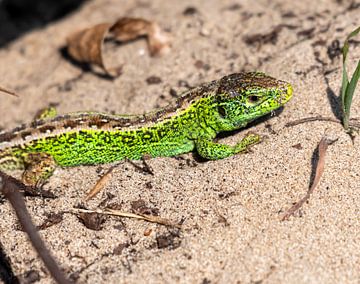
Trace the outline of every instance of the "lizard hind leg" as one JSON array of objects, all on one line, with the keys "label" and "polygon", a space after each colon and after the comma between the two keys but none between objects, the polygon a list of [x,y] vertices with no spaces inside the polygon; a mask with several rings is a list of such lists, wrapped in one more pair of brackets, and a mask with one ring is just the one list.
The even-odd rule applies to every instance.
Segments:
[{"label": "lizard hind leg", "polygon": [[24,159],[25,169],[22,176],[22,180],[25,185],[32,186],[41,187],[52,174],[56,167],[56,163],[52,156],[46,153],[28,153]]},{"label": "lizard hind leg", "polygon": [[50,119],[56,117],[57,113],[57,111],[55,107],[51,105],[47,107],[42,109],[37,112],[34,118],[34,120],[43,120]]},{"label": "lizard hind leg", "polygon": [[24,169],[24,165],[22,157],[15,156],[12,151],[1,151],[0,149],[0,170],[3,171],[9,171],[18,169],[22,170]]}]

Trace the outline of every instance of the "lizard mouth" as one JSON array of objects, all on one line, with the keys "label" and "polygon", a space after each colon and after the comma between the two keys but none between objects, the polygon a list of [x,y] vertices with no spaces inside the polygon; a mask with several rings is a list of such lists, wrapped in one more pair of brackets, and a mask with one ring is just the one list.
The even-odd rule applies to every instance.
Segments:
[{"label": "lizard mouth", "polygon": [[286,88],[286,92],[284,92],[285,94],[281,96],[281,100],[280,104],[283,105],[290,100],[293,94],[293,89],[291,85],[289,84],[287,84]]},{"label": "lizard mouth", "polygon": [[265,101],[264,104],[264,109],[269,109],[267,110],[272,111],[282,106],[288,102],[292,97],[293,93],[293,89],[291,85],[287,83],[286,82],[284,87],[280,89],[279,93],[278,93],[276,98],[271,98]]},{"label": "lizard mouth", "polygon": [[269,112],[275,110],[280,107],[287,103],[291,98],[293,93],[293,89],[291,85],[287,83],[284,87],[280,89],[275,97],[272,97],[264,101],[261,107],[264,111],[268,111]]}]

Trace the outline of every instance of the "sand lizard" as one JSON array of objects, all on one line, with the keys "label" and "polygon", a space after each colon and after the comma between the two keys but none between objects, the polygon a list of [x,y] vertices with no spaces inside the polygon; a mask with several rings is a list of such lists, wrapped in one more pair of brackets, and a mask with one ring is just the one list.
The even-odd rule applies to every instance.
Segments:
[{"label": "sand lizard", "polygon": [[125,159],[140,159],[145,155],[153,157],[164,156],[173,156],[196,149],[199,155],[207,159],[222,159],[243,151],[249,146],[259,142],[261,138],[255,134],[249,134],[235,146],[217,143],[213,140],[219,132],[230,131],[243,127],[250,122],[282,106],[291,98],[293,90],[290,84],[276,79],[259,72],[231,74],[220,79],[201,85],[186,92],[166,107],[141,115],[116,115],[94,112],[73,113],[45,119],[38,119],[27,125],[20,126],[11,131],[0,134],[0,170],[27,169],[26,183],[31,184],[45,179],[50,176],[56,165],[61,166],[72,166],[108,163]]}]

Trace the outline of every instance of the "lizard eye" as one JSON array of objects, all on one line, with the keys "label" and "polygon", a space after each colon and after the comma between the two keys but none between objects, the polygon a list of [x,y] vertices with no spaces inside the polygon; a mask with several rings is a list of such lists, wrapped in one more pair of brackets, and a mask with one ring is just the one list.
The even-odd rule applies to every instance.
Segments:
[{"label": "lizard eye", "polygon": [[248,98],[248,102],[251,103],[256,103],[261,99],[257,96],[251,95],[253,96],[249,96]]},{"label": "lizard eye", "polygon": [[226,111],[223,106],[218,106],[218,111],[220,115],[222,118],[226,117]]}]

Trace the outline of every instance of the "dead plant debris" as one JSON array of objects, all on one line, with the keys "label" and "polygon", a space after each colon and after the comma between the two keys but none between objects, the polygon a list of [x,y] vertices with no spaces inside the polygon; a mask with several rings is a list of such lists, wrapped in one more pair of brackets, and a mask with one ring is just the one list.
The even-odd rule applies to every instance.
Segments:
[{"label": "dead plant debris", "polygon": [[106,74],[112,77],[118,77],[122,72],[122,65],[115,67],[109,67],[105,65],[103,53],[103,46],[105,39],[112,39],[121,42],[127,42],[142,37],[146,37],[147,39],[149,51],[151,56],[162,55],[168,52],[170,48],[169,40],[157,23],[140,18],[128,18],[127,17],[118,19],[115,23],[101,23],[91,27],[76,32],[68,36],[67,41],[67,50],[70,56],[78,62],[97,65],[103,69]]},{"label": "dead plant debris", "polygon": [[290,147],[297,149],[298,150],[302,150],[303,148],[302,144],[300,143],[298,143],[293,145]]},{"label": "dead plant debris", "polygon": [[81,222],[89,229],[97,231],[100,231],[103,227],[103,225],[106,219],[103,215],[96,212],[81,212],[81,210],[78,214],[78,217]]},{"label": "dead plant debris", "polygon": [[[329,117],[315,116],[313,117],[308,117],[304,118],[289,122],[285,124],[285,127],[291,127],[296,126],[300,124],[317,121],[321,121],[332,122],[340,124],[342,122],[334,118]],[[360,119],[356,118],[352,118],[351,120],[350,118],[349,126],[353,128],[360,128]]]},{"label": "dead plant debris", "polygon": [[186,16],[192,16],[200,12],[198,10],[196,7],[188,6],[190,7],[185,8],[184,12],[183,10],[183,15]]},{"label": "dead plant debris", "polygon": [[0,92],[1,92],[14,96],[18,97],[18,95],[14,92],[4,88],[0,86]]},{"label": "dead plant debris", "polygon": [[308,201],[311,195],[314,191],[317,186],[324,171],[325,163],[325,157],[326,151],[329,145],[330,145],[337,141],[337,139],[335,140],[330,140],[326,137],[322,137],[317,149],[318,149],[318,159],[316,167],[315,175],[312,183],[310,187],[305,196],[301,200],[297,202],[290,208],[286,211],[282,218],[282,221],[287,220],[297,211],[302,207],[304,203]]},{"label": "dead plant debris", "polygon": [[61,223],[63,219],[63,212],[57,213],[56,213],[51,212],[47,214],[47,218],[46,219],[41,225],[37,226],[38,231],[39,230],[43,230],[48,228],[52,226]]},{"label": "dead plant debris", "polygon": [[178,248],[181,244],[181,240],[180,236],[179,231],[173,231],[175,232],[170,232],[165,234],[157,235],[156,238],[156,244],[158,249],[162,249],[167,248],[171,250]]},{"label": "dead plant debris", "polygon": [[131,204],[131,208],[133,212],[133,213],[137,214],[146,215],[159,216],[159,210],[160,209],[147,206],[146,202],[142,199],[137,199],[139,200],[132,201]]},{"label": "dead plant debris", "polygon": [[123,212],[121,211],[108,208],[102,209],[98,209],[92,210],[88,209],[74,208],[76,214],[81,213],[94,213],[106,215],[110,215],[129,218],[133,218],[143,220],[150,222],[181,229],[181,225],[178,224],[171,221],[167,219],[156,216],[141,214],[136,214],[127,212]]},{"label": "dead plant debris", "polygon": [[158,84],[162,83],[162,79],[160,77],[156,76],[151,76],[147,78],[146,81],[148,85],[151,85]]},{"label": "dead plant debris", "polygon": [[117,164],[113,166],[109,168],[109,169],[97,182],[93,188],[89,191],[84,200],[87,201],[88,201],[98,194],[99,192],[103,190],[103,189],[111,178],[112,176],[113,170],[119,165]]}]

